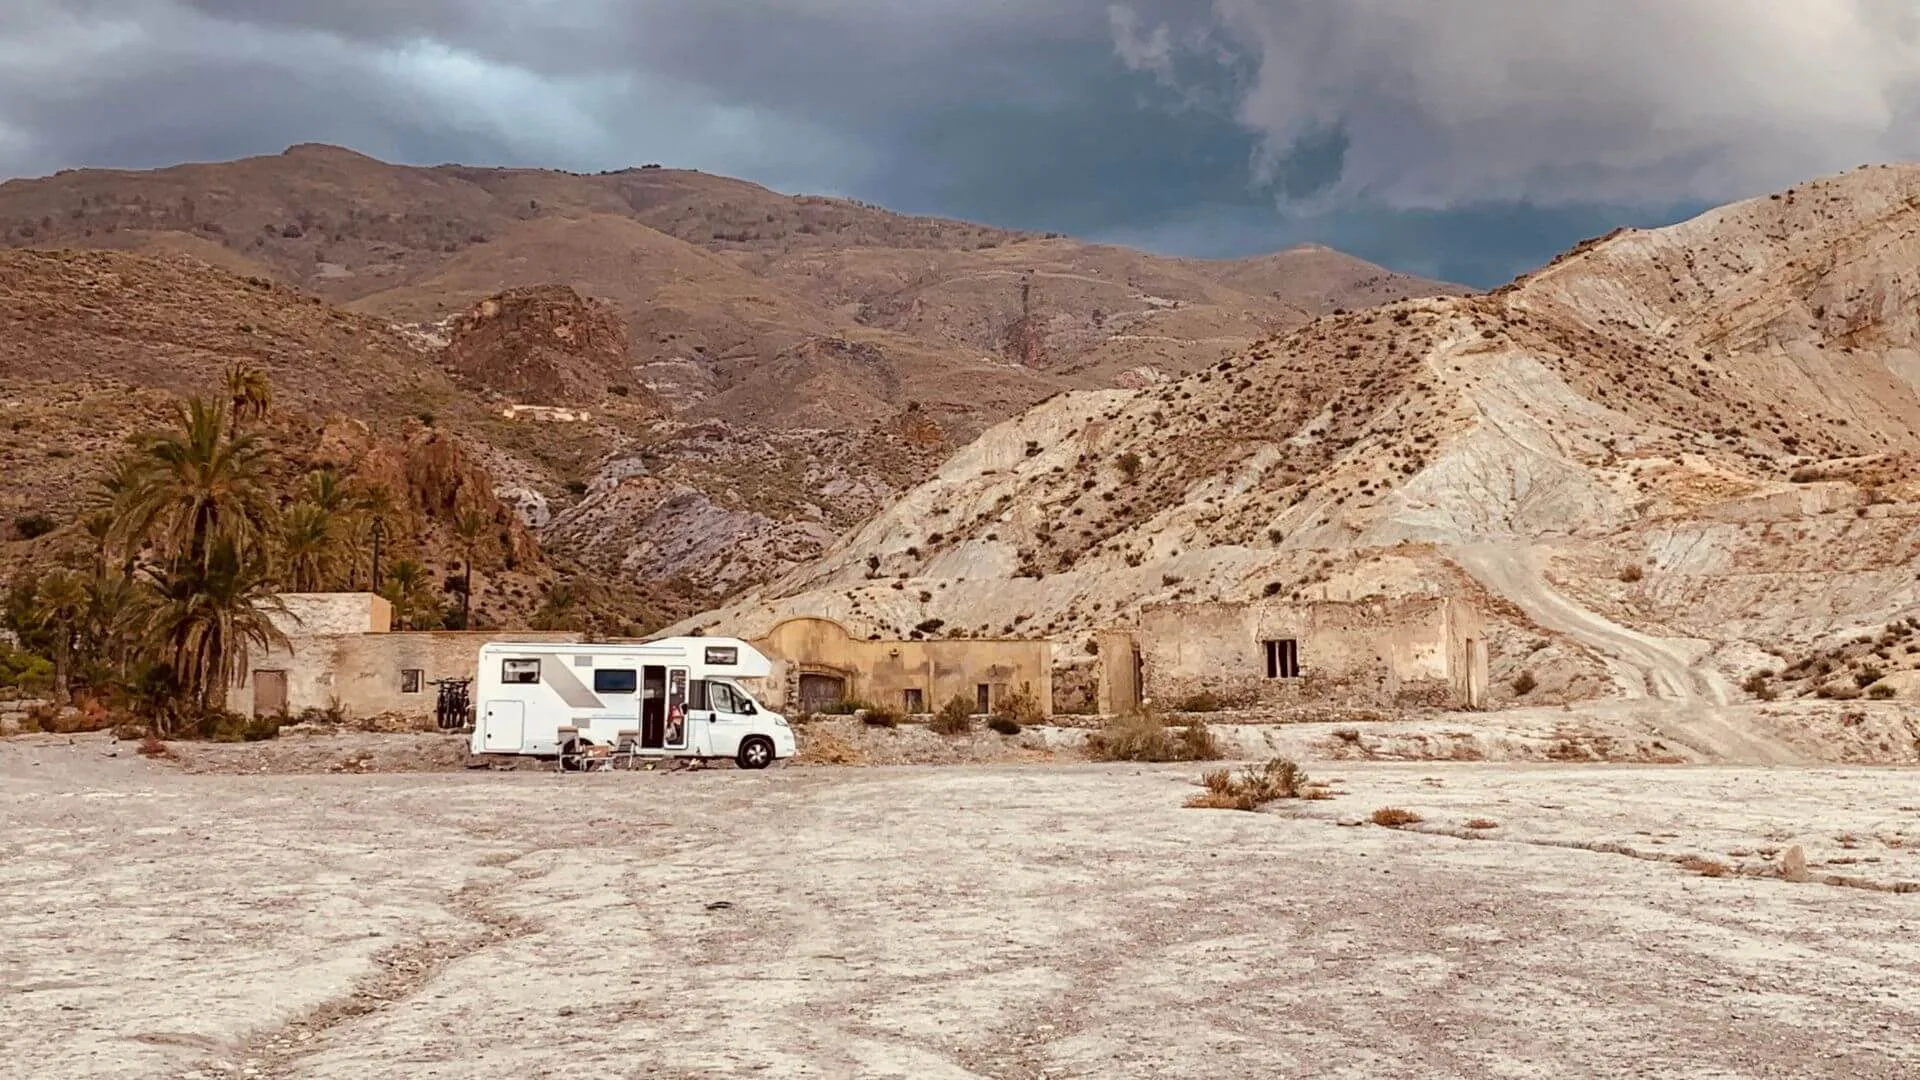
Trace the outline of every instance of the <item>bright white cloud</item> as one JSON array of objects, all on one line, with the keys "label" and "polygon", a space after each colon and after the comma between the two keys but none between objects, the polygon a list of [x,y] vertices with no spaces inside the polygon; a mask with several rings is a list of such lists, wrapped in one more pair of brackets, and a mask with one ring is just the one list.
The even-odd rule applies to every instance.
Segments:
[{"label": "bright white cloud", "polygon": [[[1399,207],[1443,207],[1490,201],[1655,203],[1738,197],[1868,161],[1920,156],[1920,7],[1908,0],[1325,0],[1215,0],[1201,24],[1240,49],[1257,75],[1238,100],[1238,118],[1265,140],[1269,163],[1337,129],[1348,147],[1331,199],[1378,199]],[[1193,38],[1125,12],[1114,16],[1116,53],[1124,63],[1163,76],[1172,69],[1166,46]]]}]

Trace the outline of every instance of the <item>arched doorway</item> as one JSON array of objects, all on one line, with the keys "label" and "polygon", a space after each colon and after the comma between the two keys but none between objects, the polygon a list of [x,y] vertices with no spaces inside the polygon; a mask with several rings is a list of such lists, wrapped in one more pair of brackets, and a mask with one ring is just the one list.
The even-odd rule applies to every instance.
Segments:
[{"label": "arched doorway", "polygon": [[798,686],[799,706],[802,713],[817,713],[846,700],[847,680],[841,675],[819,672],[804,672],[799,675]]}]

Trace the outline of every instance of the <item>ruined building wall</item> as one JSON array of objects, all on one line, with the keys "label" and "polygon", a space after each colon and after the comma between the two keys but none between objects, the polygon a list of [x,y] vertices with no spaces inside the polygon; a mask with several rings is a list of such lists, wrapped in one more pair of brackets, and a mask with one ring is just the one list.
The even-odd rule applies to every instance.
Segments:
[{"label": "ruined building wall", "polygon": [[871,641],[855,639],[839,624],[827,619],[799,618],[783,622],[753,644],[773,662],[774,672],[761,689],[769,706],[784,711],[800,710],[800,677],[809,674],[843,680],[845,700],[864,700],[893,709],[906,709],[910,691],[916,691],[922,711],[934,711],[954,696],[976,701],[979,686],[987,686],[990,708],[998,709],[1009,695],[1023,692],[1035,698],[1043,714],[1052,713],[1052,644],[1046,641],[953,639],[917,641]]},{"label": "ruined building wall", "polygon": [[[1460,602],[1444,597],[1300,604],[1277,602],[1169,605],[1145,610],[1133,638],[1139,655],[1142,696],[1170,709],[1202,694],[1239,706],[1324,702],[1350,705],[1468,707],[1473,697],[1473,670],[1478,666],[1480,687],[1484,687],[1485,652],[1477,615]],[[1269,678],[1266,641],[1297,641],[1299,678]],[[1102,641],[1103,662],[1124,647]]]},{"label": "ruined building wall", "polygon": [[[437,699],[433,679],[474,678],[480,646],[500,635],[483,632],[407,632],[300,635],[290,637],[291,647],[253,653],[243,683],[229,690],[228,709],[247,715],[276,711],[261,705],[256,692],[263,672],[274,686],[284,677],[287,713],[295,716],[308,709],[327,710],[337,706],[347,718],[406,716],[424,721],[432,717]],[[514,640],[563,642],[580,640],[576,633],[514,633]],[[421,671],[417,691],[405,689],[405,671]]]}]

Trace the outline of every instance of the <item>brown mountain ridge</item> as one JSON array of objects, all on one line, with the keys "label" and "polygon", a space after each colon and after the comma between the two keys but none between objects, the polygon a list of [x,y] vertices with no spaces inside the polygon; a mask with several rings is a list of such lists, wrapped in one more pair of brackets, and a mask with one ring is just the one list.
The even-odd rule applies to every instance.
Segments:
[{"label": "brown mountain ridge", "polygon": [[[665,582],[694,605],[806,561],[988,426],[1065,390],[1161,383],[1338,308],[1409,296],[1463,292],[1312,247],[1232,263],[1179,259],[951,221],[899,215],[850,200],[781,195],[749,183],[693,172],[645,167],[592,176],[546,170],[393,166],[337,147],[297,146],[280,155],[147,171],[84,170],[0,184],[0,242],[29,250],[103,249],[133,260],[73,282],[27,255],[6,257],[16,289],[67,292],[23,301],[5,326],[15,356],[33,355],[50,336],[70,355],[99,354],[84,374],[133,388],[182,392],[183,370],[155,358],[159,343],[185,336],[208,354],[333,358],[328,364],[283,363],[290,393],[377,425],[426,414],[463,441],[556,552],[585,554],[594,570],[628,581]],[[289,327],[226,300],[263,287],[311,315]],[[82,372],[70,366],[35,372],[35,400],[57,393]],[[183,256],[238,276],[189,271]]]}]

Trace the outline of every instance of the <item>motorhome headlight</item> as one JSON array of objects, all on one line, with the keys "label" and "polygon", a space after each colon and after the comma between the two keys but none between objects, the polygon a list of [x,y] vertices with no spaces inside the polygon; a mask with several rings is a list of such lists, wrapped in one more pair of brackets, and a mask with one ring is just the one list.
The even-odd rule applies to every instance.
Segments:
[{"label": "motorhome headlight", "polygon": [[775,715],[774,720],[775,724],[780,727],[790,727],[787,719],[783,716]]}]

